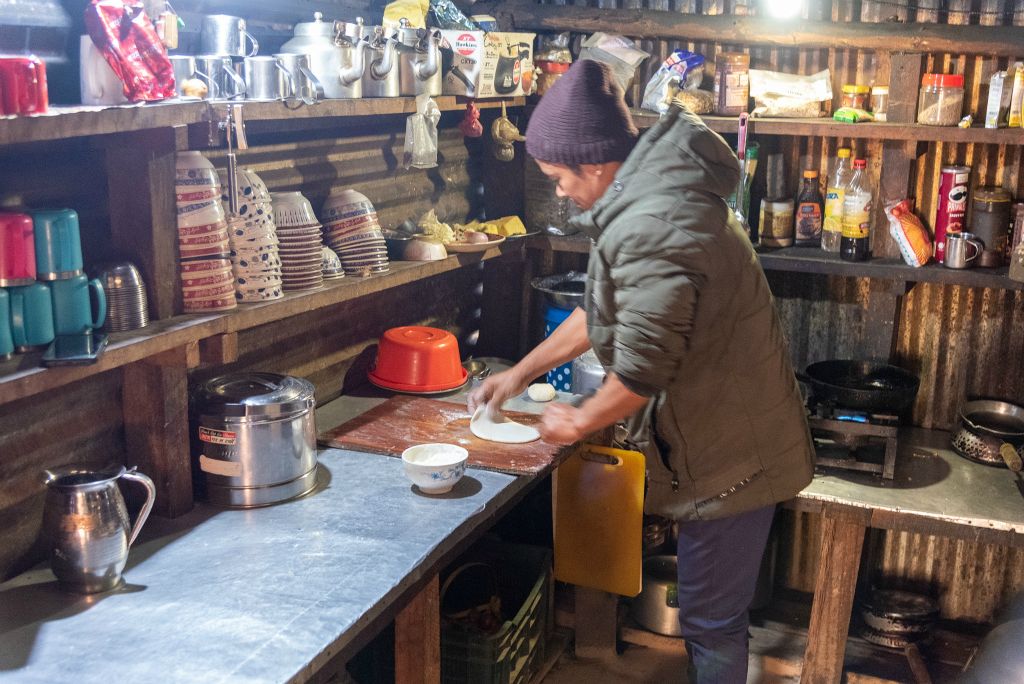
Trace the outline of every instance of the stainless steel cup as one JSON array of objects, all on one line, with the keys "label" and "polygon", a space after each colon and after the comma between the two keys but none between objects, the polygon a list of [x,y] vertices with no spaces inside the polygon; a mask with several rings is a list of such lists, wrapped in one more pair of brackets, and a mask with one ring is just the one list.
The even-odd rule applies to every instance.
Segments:
[{"label": "stainless steel cup", "polygon": [[223,55],[201,55],[195,57],[196,69],[196,74],[207,81],[210,93],[208,99],[233,99],[244,97],[246,93],[246,83],[235,71],[231,57]]},{"label": "stainless steel cup", "polygon": [[[201,27],[201,44],[203,53],[211,55],[223,55],[241,57],[256,55],[258,50],[258,42],[246,29],[246,21],[240,17],[228,15],[207,15],[203,20]],[[246,43],[247,39],[252,44],[247,48]]]},{"label": "stainless steel cup", "polygon": [[976,238],[973,233],[947,233],[946,237],[945,256],[944,264],[947,268],[964,269],[973,266],[976,258],[984,251],[984,243]]},{"label": "stainless steel cup", "polygon": [[291,78],[291,90],[285,97],[302,99],[306,104],[312,104],[325,98],[324,87],[310,69],[310,59],[308,54],[281,53],[273,55]]},{"label": "stainless steel cup", "polygon": [[246,99],[269,101],[283,99],[288,96],[295,90],[294,81],[291,73],[281,65],[276,57],[266,56],[245,57],[243,64],[243,77],[246,87]]}]

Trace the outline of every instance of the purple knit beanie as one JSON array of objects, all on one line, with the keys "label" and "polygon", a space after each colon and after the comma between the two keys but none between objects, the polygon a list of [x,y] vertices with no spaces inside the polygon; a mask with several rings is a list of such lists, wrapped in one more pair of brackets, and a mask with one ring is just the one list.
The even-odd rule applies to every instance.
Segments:
[{"label": "purple knit beanie", "polygon": [[544,162],[568,165],[595,164],[626,160],[638,137],[638,132],[623,98],[622,92],[605,64],[590,60],[582,60],[575,63],[543,96],[530,118],[526,135],[526,150],[534,158]]}]

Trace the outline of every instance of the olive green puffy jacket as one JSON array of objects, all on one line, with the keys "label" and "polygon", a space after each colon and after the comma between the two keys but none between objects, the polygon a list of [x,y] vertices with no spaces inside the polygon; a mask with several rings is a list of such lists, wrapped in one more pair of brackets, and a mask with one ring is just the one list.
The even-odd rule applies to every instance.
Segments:
[{"label": "olive green puffy jacket", "polygon": [[721,518],[792,498],[812,480],[813,449],[803,406],[769,288],[747,235],[732,217],[724,199],[736,186],[739,175],[738,161],[726,143],[691,114],[675,108],[643,136],[604,195],[573,223],[596,241],[589,262],[586,303],[589,338],[600,361],[632,391],[652,398],[645,410],[631,420],[631,442],[647,456],[648,479],[646,511],[684,520]]}]

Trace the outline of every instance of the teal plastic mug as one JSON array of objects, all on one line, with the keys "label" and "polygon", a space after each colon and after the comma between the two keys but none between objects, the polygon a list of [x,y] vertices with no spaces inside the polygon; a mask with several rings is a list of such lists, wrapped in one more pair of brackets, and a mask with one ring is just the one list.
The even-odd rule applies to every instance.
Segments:
[{"label": "teal plastic mug", "polygon": [[69,209],[32,210],[37,279],[44,281],[51,281],[70,277],[83,273],[83,262],[78,214],[73,210]]},{"label": "teal plastic mug", "polygon": [[90,280],[84,274],[65,279],[52,281],[48,285],[52,293],[53,324],[56,335],[68,335],[85,334],[102,327],[106,317],[106,298],[101,282],[96,279]]},{"label": "teal plastic mug", "polygon": [[17,350],[22,351],[35,347],[48,345],[55,338],[50,289],[44,284],[37,282],[29,285],[8,288],[10,303],[10,322],[13,341]]},{"label": "teal plastic mug", "polygon": [[13,336],[11,332],[10,313],[10,298],[8,292],[4,289],[0,287],[0,360],[4,360],[9,359],[14,350]]}]

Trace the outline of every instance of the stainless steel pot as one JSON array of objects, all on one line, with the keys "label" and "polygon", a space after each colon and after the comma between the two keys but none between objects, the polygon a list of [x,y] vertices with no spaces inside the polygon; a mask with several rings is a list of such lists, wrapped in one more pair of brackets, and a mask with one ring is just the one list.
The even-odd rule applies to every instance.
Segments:
[{"label": "stainless steel pot", "polygon": [[544,294],[547,301],[558,308],[571,310],[579,306],[583,306],[585,294],[586,274],[573,271],[567,273],[534,278],[531,282],[531,286]]},{"label": "stainless steel pot", "polygon": [[401,92],[402,96],[416,96],[422,94],[433,96],[440,96],[442,89],[442,78],[440,50],[440,33],[434,30],[410,27],[408,20],[402,19],[397,31]]},{"label": "stainless steel pot", "polygon": [[[258,41],[248,32],[245,20],[237,16],[225,15],[209,15],[203,18],[201,29],[201,42],[202,50],[205,54],[216,55],[225,55],[238,57],[255,56],[258,51]],[[250,41],[250,47],[245,47],[246,40]]]},{"label": "stainless steel pot", "polygon": [[573,394],[586,395],[594,393],[603,385],[606,376],[606,372],[593,350],[589,350],[572,361],[570,390]]},{"label": "stainless steel pot", "polygon": [[243,79],[246,85],[246,99],[257,101],[272,101],[284,99],[292,94],[296,89],[292,73],[283,66],[276,57],[268,56],[253,56],[244,58],[243,67]]},{"label": "stainless steel pot", "polygon": [[217,377],[196,389],[192,403],[192,444],[200,492],[212,503],[233,508],[245,508],[268,505],[298,497],[312,490],[316,481],[316,434],[314,414],[315,402],[313,385],[303,379],[267,373],[241,373]]},{"label": "stainless steel pot", "polygon": [[335,99],[358,98],[362,96],[361,81],[365,65],[365,59],[369,46],[364,39],[354,42],[344,35],[344,23],[323,21],[322,14],[317,11],[312,22],[303,22],[295,24],[294,37],[282,46],[281,53],[309,54],[311,71],[322,85],[326,97]]},{"label": "stainless steel pot", "polygon": [[244,97],[246,93],[246,83],[235,70],[233,61],[230,56],[216,55],[202,55],[195,57],[196,69],[196,75],[206,80],[208,87],[208,99],[232,99]]},{"label": "stainless steel pot", "polygon": [[632,616],[644,628],[659,634],[676,637],[680,636],[677,578],[677,560],[675,555],[652,555],[643,560],[642,590],[632,601]]}]

